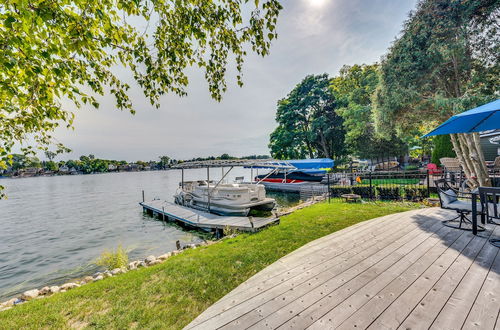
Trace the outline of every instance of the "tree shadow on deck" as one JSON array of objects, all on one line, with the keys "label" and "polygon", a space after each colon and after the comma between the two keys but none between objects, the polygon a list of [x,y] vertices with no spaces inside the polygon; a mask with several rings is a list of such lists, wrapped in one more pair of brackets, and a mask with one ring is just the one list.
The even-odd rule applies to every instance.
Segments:
[{"label": "tree shadow on deck", "polygon": [[500,238],[500,226],[492,224],[486,224],[484,231],[479,232],[475,237],[472,232],[456,228],[447,227],[443,224],[439,226],[432,225],[438,222],[442,222],[456,217],[456,212],[449,210],[434,208],[433,213],[429,214],[415,214],[411,216],[414,223],[418,225],[420,229],[426,232],[431,232],[442,241],[441,243],[447,245],[449,249],[454,249],[460,254],[472,260],[475,264],[500,274],[500,267],[497,266],[500,264],[500,249],[490,244],[489,240],[493,238]]}]

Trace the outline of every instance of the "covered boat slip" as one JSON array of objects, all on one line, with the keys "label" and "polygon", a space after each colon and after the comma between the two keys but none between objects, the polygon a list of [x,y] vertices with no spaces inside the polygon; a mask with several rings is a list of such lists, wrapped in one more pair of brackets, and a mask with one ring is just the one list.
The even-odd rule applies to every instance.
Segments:
[{"label": "covered boat slip", "polygon": [[189,226],[206,230],[220,231],[229,228],[235,230],[254,232],[267,226],[274,224],[279,223],[279,217],[273,217],[268,218],[254,217],[221,216],[195,209],[186,207],[165,201],[159,200],[152,200],[154,201],[142,202],[140,203],[144,211],[160,217],[166,220],[177,221]]},{"label": "covered boat slip", "polygon": [[500,237],[500,226],[490,226],[481,235],[475,236],[470,232],[450,228],[443,225],[442,221],[450,217],[449,211],[436,208],[425,208],[386,216],[359,223],[311,242],[282,258],[247,280],[198,316],[187,329],[373,329],[500,329],[500,250],[488,242],[489,237]]}]

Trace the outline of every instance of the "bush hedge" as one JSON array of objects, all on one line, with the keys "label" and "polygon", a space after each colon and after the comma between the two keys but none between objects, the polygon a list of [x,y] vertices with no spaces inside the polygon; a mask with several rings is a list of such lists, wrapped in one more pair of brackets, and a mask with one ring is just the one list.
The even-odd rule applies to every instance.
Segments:
[{"label": "bush hedge", "polygon": [[399,186],[386,187],[382,187],[378,186],[376,188],[378,198],[382,200],[400,200],[401,198],[401,190]]},{"label": "bush hedge", "polygon": [[428,191],[426,186],[414,186],[412,187],[405,187],[404,190],[404,198],[409,201],[421,201],[428,197]]},{"label": "bush hedge", "polygon": [[428,191],[426,185],[410,186],[401,186],[397,185],[385,186],[372,186],[372,191],[370,191],[370,185],[359,184],[352,186],[331,186],[331,197],[340,197],[344,194],[351,194],[351,193],[359,195],[364,199],[377,198],[381,200],[399,200],[403,199],[410,201],[421,201],[428,197]]},{"label": "bush hedge", "polygon": [[356,185],[352,187],[352,191],[353,193],[361,196],[361,198],[369,198],[374,197],[375,193],[374,190],[372,193],[369,185]]},{"label": "bush hedge", "polygon": [[349,186],[331,186],[331,191],[332,197],[339,197],[344,194],[351,194],[352,192],[352,188]]}]

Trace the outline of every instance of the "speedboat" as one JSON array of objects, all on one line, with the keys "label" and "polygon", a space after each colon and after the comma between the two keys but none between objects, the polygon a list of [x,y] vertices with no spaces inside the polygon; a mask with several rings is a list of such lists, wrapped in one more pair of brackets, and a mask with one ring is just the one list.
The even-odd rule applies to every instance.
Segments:
[{"label": "speedboat", "polygon": [[247,216],[251,210],[271,211],[276,206],[276,201],[272,198],[267,198],[265,187],[260,184],[237,183],[229,184],[228,183],[218,184],[212,181],[185,181],[180,184],[180,188],[174,196],[175,203],[197,209],[204,210],[209,210],[210,212],[222,215]]}]

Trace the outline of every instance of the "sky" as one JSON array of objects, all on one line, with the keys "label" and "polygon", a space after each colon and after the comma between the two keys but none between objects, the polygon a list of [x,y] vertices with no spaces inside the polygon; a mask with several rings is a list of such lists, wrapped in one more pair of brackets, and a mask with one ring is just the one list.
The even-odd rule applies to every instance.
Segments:
[{"label": "sky", "polygon": [[163,96],[160,109],[152,108],[138,88],[131,88],[130,95],[138,112],[134,115],[116,110],[113,97],[101,97],[99,109],[83,108],[76,110],[75,130],[59,129],[56,133],[57,140],[74,151],[58,158],[63,159],[77,158],[84,154],[92,154],[100,158],[132,161],[141,160],[157,160],[159,156],[166,155],[175,159],[186,159],[227,153],[236,156],[243,156],[255,154],[269,154],[269,136],[276,126],[275,115],[277,101],[285,97],[306,75],[327,73],[331,76],[336,76],[343,65],[370,64],[379,61],[400,31],[404,20],[416,4],[417,0],[282,0],[283,8],[278,20],[278,39],[273,41],[270,55],[265,58],[249,53],[243,68],[244,87],[236,86],[234,64],[228,68],[228,89],[220,103],[211,99],[202,72],[195,69],[189,70],[190,83],[187,97],[172,95]]}]

